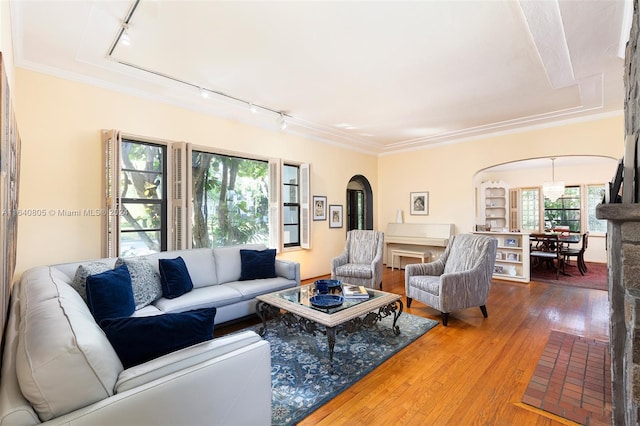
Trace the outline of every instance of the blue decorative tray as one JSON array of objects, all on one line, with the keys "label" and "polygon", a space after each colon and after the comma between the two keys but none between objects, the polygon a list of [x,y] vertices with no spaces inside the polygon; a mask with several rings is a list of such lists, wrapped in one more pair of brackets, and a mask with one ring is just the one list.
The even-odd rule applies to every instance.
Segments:
[{"label": "blue decorative tray", "polygon": [[338,307],[342,305],[344,300],[343,296],[328,294],[320,294],[310,297],[310,302],[314,307],[326,309]]},{"label": "blue decorative tray", "polygon": [[333,289],[340,289],[342,285],[342,281],[341,280],[333,279],[320,279],[322,280],[317,280],[316,279],[315,284],[322,283],[326,283],[328,287],[329,292]]}]

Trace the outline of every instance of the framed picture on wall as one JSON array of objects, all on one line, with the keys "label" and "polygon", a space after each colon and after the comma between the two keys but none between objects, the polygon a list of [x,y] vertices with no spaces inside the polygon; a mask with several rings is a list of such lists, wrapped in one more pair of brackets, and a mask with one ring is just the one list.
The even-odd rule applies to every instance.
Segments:
[{"label": "framed picture on wall", "polygon": [[410,192],[410,215],[428,215],[428,192]]},{"label": "framed picture on wall", "polygon": [[329,228],[343,228],[343,205],[329,205]]},{"label": "framed picture on wall", "polygon": [[313,220],[318,221],[327,220],[327,200],[326,196],[313,196]]}]

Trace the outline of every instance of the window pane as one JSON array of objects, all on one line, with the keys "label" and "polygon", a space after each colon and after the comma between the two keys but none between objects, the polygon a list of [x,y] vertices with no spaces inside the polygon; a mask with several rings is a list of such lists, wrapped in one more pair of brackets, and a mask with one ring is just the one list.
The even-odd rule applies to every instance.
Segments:
[{"label": "window pane", "polygon": [[596,206],[602,202],[604,195],[605,185],[595,185],[587,187],[587,194],[588,198],[587,202],[588,220],[588,232],[600,232],[607,233],[607,221],[598,219],[595,214]]},{"label": "window pane", "polygon": [[120,252],[121,256],[135,256],[153,253],[160,251],[160,245],[161,231],[147,231],[145,232],[125,232],[121,233],[120,248]]},{"label": "window pane", "polygon": [[296,206],[284,206],[283,211],[283,221],[285,225],[299,225],[299,208],[296,204]]},{"label": "window pane", "polygon": [[298,197],[298,186],[294,186],[285,184],[284,186],[283,184],[283,194],[282,192],[283,203],[297,203],[299,202]]},{"label": "window pane", "polygon": [[122,205],[122,209],[129,213],[120,216],[120,226],[122,231],[134,230],[161,229],[162,205],[160,204],[127,203],[125,201]]},{"label": "window pane", "polygon": [[298,167],[296,166],[284,165],[283,168],[283,184],[292,184],[297,185],[298,183]]},{"label": "window pane", "polygon": [[269,235],[268,210],[269,210],[268,193],[269,184],[268,162],[264,161],[246,159],[197,151],[192,151],[192,166],[193,247],[212,247],[248,243],[258,243],[269,244]]},{"label": "window pane", "polygon": [[151,173],[132,171],[123,171],[121,177],[121,198],[142,199],[162,199],[162,173]]},{"label": "window pane", "polygon": [[545,197],[545,227],[549,228],[553,228],[557,226],[568,226],[571,232],[580,232],[580,187],[566,187],[563,196],[557,200],[552,201]]},{"label": "window pane", "polygon": [[522,231],[536,231],[540,229],[539,220],[539,189],[522,189],[521,193],[522,217]]},{"label": "window pane", "polygon": [[285,225],[284,230],[283,237],[285,245],[299,245],[299,225]]}]

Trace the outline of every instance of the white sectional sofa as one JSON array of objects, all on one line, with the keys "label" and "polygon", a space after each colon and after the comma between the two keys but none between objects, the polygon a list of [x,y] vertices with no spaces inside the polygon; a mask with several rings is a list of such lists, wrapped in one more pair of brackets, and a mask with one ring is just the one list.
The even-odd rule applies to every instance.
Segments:
[{"label": "white sectional sofa", "polygon": [[[271,423],[271,372],[269,344],[255,333],[248,331],[209,340],[158,357],[143,363],[125,368],[105,333],[96,322],[83,297],[72,285],[79,266],[91,262],[78,262],[58,265],[37,267],[25,272],[12,290],[10,311],[5,334],[0,381],[0,425],[202,425],[206,424],[255,425]],[[193,283],[192,291],[172,299],[160,298],[136,310],[132,316],[137,317],[181,312],[210,307],[216,307],[215,324],[255,313],[256,295],[300,285],[299,263],[275,260],[276,277],[239,281],[241,270],[240,249],[264,250],[262,245],[240,246],[166,252],[145,256],[157,269],[158,259],[183,258]],[[117,259],[99,259],[113,268]]]}]

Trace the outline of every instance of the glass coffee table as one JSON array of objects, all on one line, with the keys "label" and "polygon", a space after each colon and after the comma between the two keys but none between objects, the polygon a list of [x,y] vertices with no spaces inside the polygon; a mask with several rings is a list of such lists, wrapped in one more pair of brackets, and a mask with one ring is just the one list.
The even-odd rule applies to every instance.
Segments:
[{"label": "glass coffee table", "polygon": [[[345,298],[340,306],[330,307],[316,307],[311,302],[311,298],[316,295],[314,283],[258,296],[256,311],[262,322],[262,326],[258,331],[261,336],[265,335],[267,324],[267,317],[278,317],[289,328],[294,327],[313,334],[319,332],[327,335],[329,350],[329,359],[332,364],[336,337],[341,332],[348,334],[358,331],[363,327],[370,327],[383,318],[393,315],[392,331],[399,336],[400,330],[397,321],[403,310],[403,304],[400,295],[371,289],[366,289],[369,295],[368,299],[353,299]],[[338,289],[336,296],[342,295]]]}]

